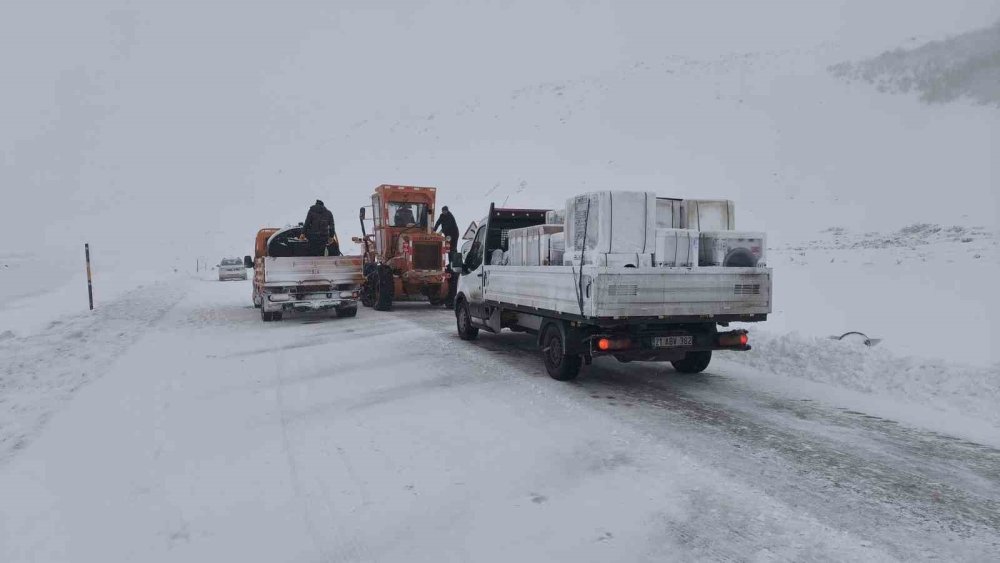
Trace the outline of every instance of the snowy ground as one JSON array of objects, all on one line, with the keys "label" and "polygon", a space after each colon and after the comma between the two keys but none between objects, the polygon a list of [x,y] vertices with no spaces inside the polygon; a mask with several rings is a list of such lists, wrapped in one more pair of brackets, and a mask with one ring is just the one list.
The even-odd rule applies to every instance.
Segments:
[{"label": "snowy ground", "polygon": [[339,561],[773,559],[992,559],[1000,549],[1000,448],[995,427],[974,418],[959,425],[983,440],[957,438],[886,398],[750,368],[737,355],[718,359],[704,376],[680,377],[667,367],[599,361],[571,385],[548,379],[528,335],[483,336],[473,344],[456,339],[449,312],[412,304],[383,315],[365,309],[357,319],[294,318],[265,326],[248,301],[249,285],[177,277],[125,295],[91,317],[79,316],[44,334],[5,341],[4,407],[29,405],[15,420],[49,419],[46,426],[24,427],[15,442],[5,441],[0,473],[0,560],[335,560]]}]

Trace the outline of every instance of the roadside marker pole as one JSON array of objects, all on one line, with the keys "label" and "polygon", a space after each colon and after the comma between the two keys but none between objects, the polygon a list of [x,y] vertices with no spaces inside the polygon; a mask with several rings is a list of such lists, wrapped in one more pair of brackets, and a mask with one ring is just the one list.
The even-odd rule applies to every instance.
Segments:
[{"label": "roadside marker pole", "polygon": [[88,290],[89,306],[90,310],[94,309],[93,297],[92,280],[92,275],[90,258],[90,254],[89,243],[85,243],[86,267]]}]

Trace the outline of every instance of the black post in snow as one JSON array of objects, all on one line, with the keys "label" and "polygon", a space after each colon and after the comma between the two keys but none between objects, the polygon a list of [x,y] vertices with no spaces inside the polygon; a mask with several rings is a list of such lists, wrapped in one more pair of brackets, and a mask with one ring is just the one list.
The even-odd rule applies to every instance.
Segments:
[{"label": "black post in snow", "polygon": [[92,280],[92,274],[91,267],[89,243],[85,243],[86,266],[88,290],[89,306],[90,310],[94,309],[93,297]]}]

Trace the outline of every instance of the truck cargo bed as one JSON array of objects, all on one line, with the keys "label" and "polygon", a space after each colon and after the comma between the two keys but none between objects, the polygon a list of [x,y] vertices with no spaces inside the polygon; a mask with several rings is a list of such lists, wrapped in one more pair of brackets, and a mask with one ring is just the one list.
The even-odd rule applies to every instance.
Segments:
[{"label": "truck cargo bed", "polygon": [[714,318],[721,320],[763,320],[771,311],[771,270],[762,268],[705,267],[699,268],[617,268],[586,266],[581,269],[569,266],[485,266],[484,301],[511,307],[554,312],[568,316],[595,319],[649,318],[662,319]]},{"label": "truck cargo bed", "polygon": [[362,260],[360,256],[315,256],[311,257],[264,257],[264,283],[268,285],[278,285],[320,283],[334,285],[351,284],[360,285],[362,281]]}]

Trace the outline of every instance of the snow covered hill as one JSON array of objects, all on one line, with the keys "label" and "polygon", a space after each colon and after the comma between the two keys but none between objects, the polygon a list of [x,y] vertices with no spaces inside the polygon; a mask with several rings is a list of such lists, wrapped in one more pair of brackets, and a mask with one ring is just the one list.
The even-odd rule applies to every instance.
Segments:
[{"label": "snow covered hill", "polygon": [[[864,83],[849,84],[827,70],[833,64],[867,59],[886,50],[960,34],[1000,19],[1000,7],[989,1],[967,2],[960,11],[946,4],[844,0],[798,9],[776,0],[744,6],[726,1],[651,5],[647,2],[503,2],[347,3],[318,9],[312,2],[289,3],[278,12],[267,2],[245,2],[234,27],[229,3],[205,3],[194,15],[186,4],[137,7],[123,0],[104,0],[97,5],[60,4],[62,18],[51,22],[44,2],[3,7],[3,63],[16,77],[4,96],[1,183],[18,204],[0,208],[5,227],[35,234],[32,251],[77,253],[82,238],[121,264],[240,253],[259,225],[301,221],[307,205],[318,196],[331,203],[342,232],[356,232],[356,210],[379,182],[402,182],[438,186],[463,220],[477,217],[492,199],[519,205],[558,205],[571,193],[590,188],[647,188],[674,195],[707,194],[738,199],[742,226],[768,228],[773,242],[810,236],[819,228],[837,226],[864,231],[888,231],[919,222],[997,228],[993,139],[1000,120],[995,108],[963,103],[927,106],[915,96],[882,95]],[[3,240],[0,251],[24,251],[21,241]]]},{"label": "snow covered hill", "polygon": [[924,101],[934,103],[949,102],[958,99],[966,99],[981,103],[1000,107],[1000,64],[996,55],[1000,52],[1000,21],[992,26],[909,49],[895,49],[858,64],[842,63],[830,68],[835,74],[876,84],[880,91],[903,93],[917,92]]}]

